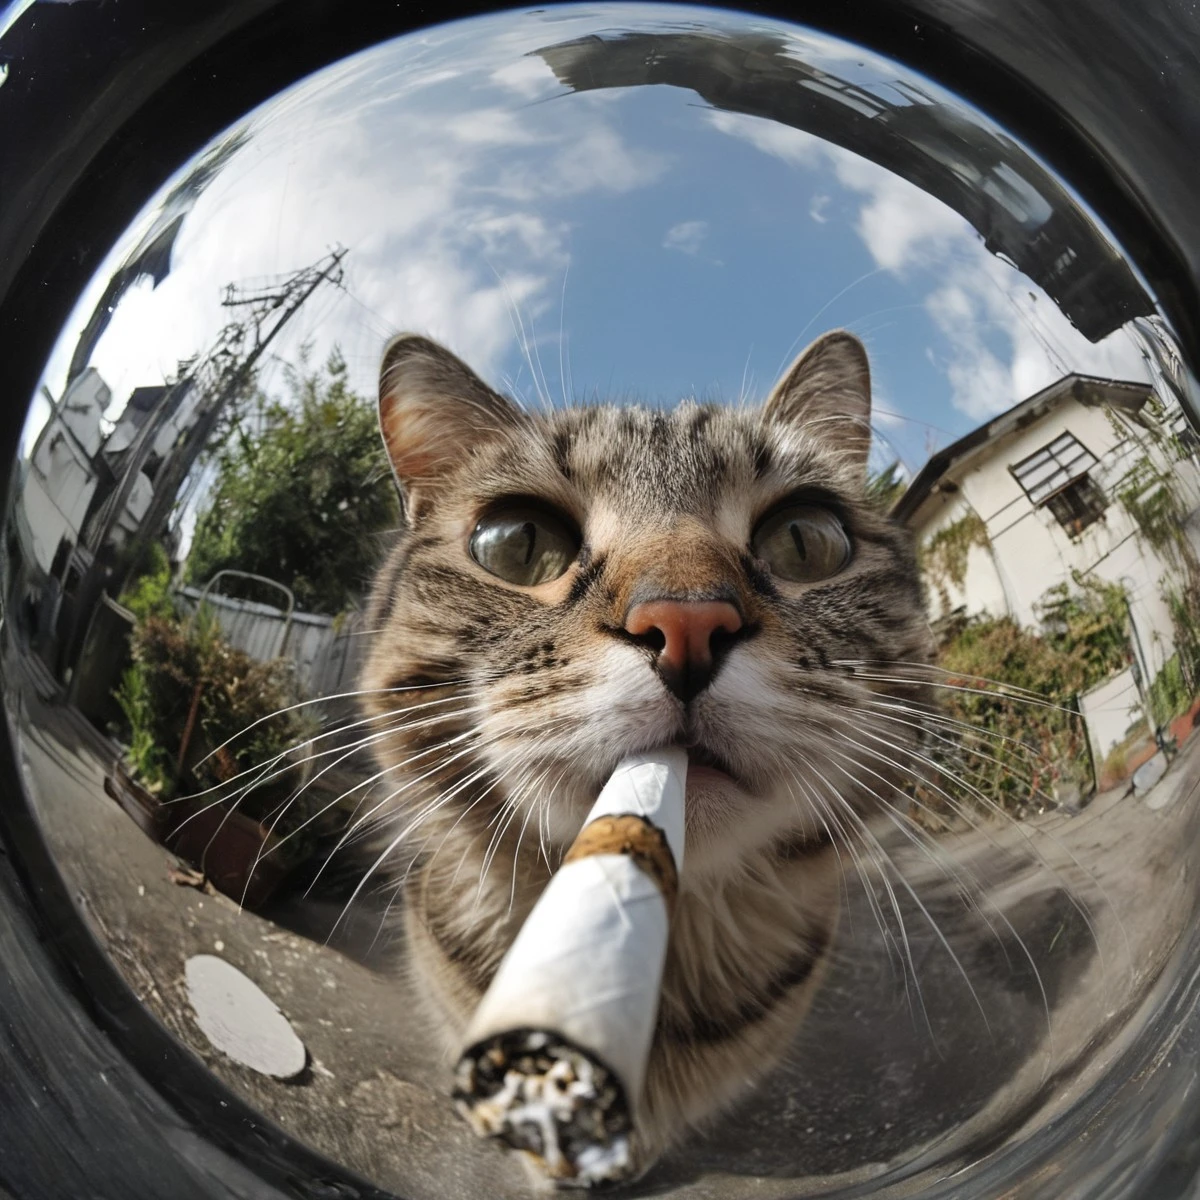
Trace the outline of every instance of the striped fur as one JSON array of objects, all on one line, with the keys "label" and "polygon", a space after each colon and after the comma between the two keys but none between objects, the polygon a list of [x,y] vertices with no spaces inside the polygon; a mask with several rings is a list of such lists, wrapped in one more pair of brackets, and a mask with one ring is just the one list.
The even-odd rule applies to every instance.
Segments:
[{"label": "striped fur", "polygon": [[[405,501],[406,524],[373,589],[371,628],[377,631],[362,683],[380,735],[375,751],[389,784],[383,835],[395,838],[396,869],[405,872],[405,908],[412,961],[450,1052],[506,949],[615,764],[627,753],[691,736],[725,759],[742,783],[688,783],[686,858],[645,1102],[647,1162],[689,1126],[704,1121],[777,1060],[798,1028],[821,976],[836,929],[842,855],[881,789],[895,786],[906,764],[859,763],[839,735],[871,728],[879,720],[864,700],[901,685],[864,682],[836,665],[839,660],[926,660],[931,645],[909,536],[867,502],[864,490],[869,392],[865,353],[849,335],[833,333],[802,355],[763,409],[736,410],[686,401],[672,411],[595,406],[532,415],[498,396],[444,349],[414,336],[393,342],[383,365],[380,420]],[[746,626],[708,687],[686,706],[666,691],[648,652],[620,634],[629,604],[649,592],[735,601]],[[482,510],[512,494],[537,497],[568,515],[583,533],[581,553],[561,579],[527,589],[502,582],[472,562],[466,544]],[[851,537],[854,555],[842,573],[816,585],[779,581],[749,550],[750,530],[770,507],[799,490],[836,509]],[[447,716],[389,733],[399,709]],[[895,744],[896,725],[876,731]],[[903,698],[924,698],[914,683]]]}]

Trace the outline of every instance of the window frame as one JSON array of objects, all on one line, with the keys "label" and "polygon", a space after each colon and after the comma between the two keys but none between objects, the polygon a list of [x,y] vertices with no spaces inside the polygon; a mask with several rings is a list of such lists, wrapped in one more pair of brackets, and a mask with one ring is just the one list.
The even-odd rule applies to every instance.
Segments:
[{"label": "window frame", "polygon": [[[1072,538],[1078,538],[1088,527],[1104,519],[1109,500],[1091,473],[1099,464],[1099,458],[1069,429],[1065,429],[1037,450],[1008,466],[1009,472],[1035,509],[1049,508],[1059,526]],[[1082,514],[1067,524],[1059,510],[1066,504],[1054,505],[1054,501],[1072,488],[1078,488],[1080,495],[1071,497],[1072,508]],[[1055,468],[1039,479],[1031,481],[1028,476],[1042,471],[1048,464]]]}]

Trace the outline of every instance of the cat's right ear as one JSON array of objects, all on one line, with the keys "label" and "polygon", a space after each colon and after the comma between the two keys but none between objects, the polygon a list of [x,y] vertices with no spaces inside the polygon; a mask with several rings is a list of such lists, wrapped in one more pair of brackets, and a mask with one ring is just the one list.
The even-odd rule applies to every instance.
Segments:
[{"label": "cat's right ear", "polygon": [[461,462],[477,443],[515,428],[524,416],[517,407],[487,386],[467,365],[438,343],[417,334],[402,334],[391,340],[385,352],[380,372],[379,415],[382,436],[403,498],[406,518],[411,521],[447,475],[448,468]]}]

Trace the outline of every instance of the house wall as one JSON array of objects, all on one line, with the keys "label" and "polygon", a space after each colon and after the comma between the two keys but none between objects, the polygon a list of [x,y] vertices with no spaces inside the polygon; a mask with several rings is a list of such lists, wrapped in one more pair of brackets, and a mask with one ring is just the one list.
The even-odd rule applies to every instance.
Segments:
[{"label": "house wall", "polygon": [[[1122,427],[1115,427],[1106,410],[1086,407],[1068,397],[1029,426],[989,445],[985,453],[950,473],[961,490],[938,505],[928,505],[917,534],[923,545],[941,528],[972,510],[984,521],[991,549],[971,547],[964,588],[949,590],[950,609],[962,605],[969,615],[1010,615],[1025,627],[1039,625],[1038,608],[1047,590],[1060,581],[1071,585],[1074,572],[1123,586],[1128,596],[1142,667],[1152,679],[1175,651],[1174,626],[1160,590],[1178,574],[1178,568],[1147,543],[1129,512],[1115,499],[1115,489],[1143,453],[1165,465],[1160,450],[1144,435],[1141,441]],[[1100,462],[1090,474],[1111,501],[1103,517],[1072,538],[1046,506],[1034,507],[1009,468],[1069,430]],[[1193,508],[1200,493],[1200,476],[1189,460],[1170,464]],[[942,589],[930,589],[935,618],[947,608]]]},{"label": "house wall", "polygon": [[[1159,553],[1118,498],[1140,459],[1148,456],[1159,474],[1169,478],[1186,513],[1183,531],[1194,557],[1200,559],[1200,467],[1194,457],[1175,458],[1147,431],[1105,410],[1086,407],[1068,396],[1027,426],[988,443],[946,473],[939,490],[925,500],[915,529],[920,544],[926,547],[941,529],[973,513],[986,527],[988,546],[970,546],[962,587],[926,572],[931,616],[934,620],[957,609],[971,616],[1011,616],[1026,628],[1040,625],[1039,607],[1047,590],[1060,582],[1073,589],[1075,575],[1121,585],[1129,603],[1134,664],[1078,699],[1098,772],[1112,751],[1139,728],[1147,731],[1146,690],[1176,651],[1176,631],[1163,590],[1180,588],[1188,565],[1178,550]],[[1089,474],[1109,502],[1103,517],[1072,537],[1047,506],[1035,507],[1009,469],[1066,432],[1073,434],[1099,461]]]},{"label": "house wall", "polygon": [[166,459],[182,433],[191,428],[195,421],[195,412],[204,396],[201,389],[193,387],[188,390],[179,401],[178,406],[169,418],[163,422],[154,440],[151,453],[161,460]]},{"label": "house wall", "polygon": [[89,459],[95,456],[99,448],[102,435],[100,421],[103,413],[111,402],[111,391],[94,368],[88,368],[69,385],[57,407],[56,416],[79,444]]},{"label": "house wall", "polygon": [[111,400],[111,393],[95,370],[90,368],[68,387],[39,435],[26,471],[21,495],[32,540],[32,556],[43,571],[49,571],[62,538],[75,543],[99,478],[91,462],[101,444],[100,416]]},{"label": "house wall", "polygon": [[[961,610],[969,617],[985,616],[998,617],[1011,615],[1011,608],[997,561],[990,547],[973,545],[968,549],[962,586],[947,577],[926,572],[925,578],[930,619],[935,622],[953,612]],[[940,531],[970,515],[972,510],[960,494],[939,498],[940,502],[935,513],[922,527],[919,540],[925,544]]]},{"label": "house wall", "polygon": [[136,536],[153,497],[153,486],[147,475],[139,470],[134,480],[123,509],[118,515],[110,535],[116,547],[123,547]]}]

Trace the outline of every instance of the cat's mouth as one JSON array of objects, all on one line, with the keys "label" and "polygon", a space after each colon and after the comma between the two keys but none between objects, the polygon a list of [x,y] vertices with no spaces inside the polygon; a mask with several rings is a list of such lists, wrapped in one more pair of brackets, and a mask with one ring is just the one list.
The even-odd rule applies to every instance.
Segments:
[{"label": "cat's mouth", "polygon": [[726,759],[701,742],[685,745],[688,757],[690,779],[696,771],[707,772],[709,777],[722,776],[734,784],[744,784],[739,775]]}]

